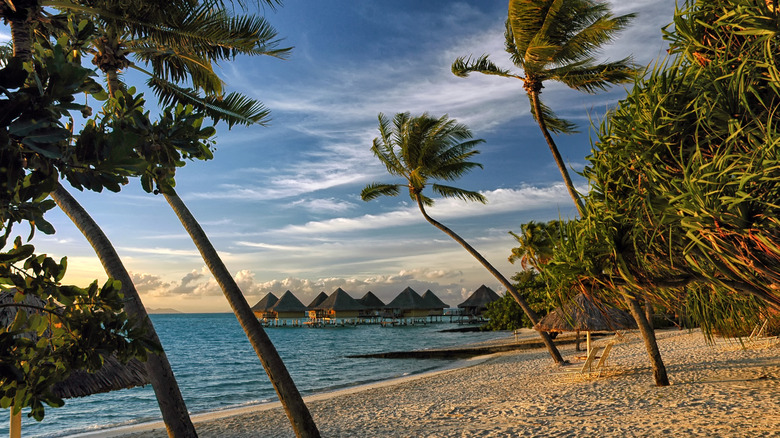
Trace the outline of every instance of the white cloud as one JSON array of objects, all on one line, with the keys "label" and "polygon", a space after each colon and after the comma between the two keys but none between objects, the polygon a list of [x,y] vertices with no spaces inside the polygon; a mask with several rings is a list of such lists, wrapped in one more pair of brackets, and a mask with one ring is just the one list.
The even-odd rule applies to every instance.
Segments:
[{"label": "white cloud", "polygon": [[[568,208],[571,201],[565,188],[561,183],[548,187],[524,187],[517,189],[498,189],[481,193],[488,198],[488,204],[466,203],[457,199],[439,199],[434,206],[427,209],[432,217],[444,219],[483,216],[511,212],[521,212],[554,207],[558,205]],[[422,223],[424,220],[417,207],[405,207],[400,209],[377,215],[369,214],[352,218],[341,217],[320,221],[310,221],[303,225],[289,225],[276,232],[290,234],[314,234],[335,233],[388,228],[418,223]]]}]

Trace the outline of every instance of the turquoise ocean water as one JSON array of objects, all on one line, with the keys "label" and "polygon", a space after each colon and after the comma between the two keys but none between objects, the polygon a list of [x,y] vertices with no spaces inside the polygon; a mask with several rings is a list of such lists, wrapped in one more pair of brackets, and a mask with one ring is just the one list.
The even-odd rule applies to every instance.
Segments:
[{"label": "turquoise ocean water", "polygon": [[[448,365],[449,361],[438,359],[367,359],[345,358],[351,354],[402,351],[457,345],[505,337],[507,332],[440,332],[445,329],[458,328],[458,324],[437,323],[425,325],[383,328],[378,325],[336,328],[301,328],[283,327],[266,329],[300,391],[303,395],[423,372]],[[150,316],[168,356],[189,411],[195,413],[245,406],[276,400],[275,393],[260,363],[233,314],[173,314]],[[67,400],[64,408],[47,408],[45,419],[40,423],[28,418],[23,410],[23,437],[60,437],[87,431],[160,419],[159,411],[151,386]],[[0,437],[8,435],[8,411],[4,410],[0,425]]]}]

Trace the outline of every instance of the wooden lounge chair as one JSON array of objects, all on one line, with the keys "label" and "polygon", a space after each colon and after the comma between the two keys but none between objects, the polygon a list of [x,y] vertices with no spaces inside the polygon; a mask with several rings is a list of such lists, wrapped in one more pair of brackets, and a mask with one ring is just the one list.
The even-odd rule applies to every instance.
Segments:
[{"label": "wooden lounge chair", "polygon": [[602,347],[592,347],[592,348],[585,361],[581,367],[577,368],[574,367],[566,369],[556,374],[559,374],[573,378],[583,377],[581,376],[589,377],[594,370],[593,364],[601,348]]},{"label": "wooden lounge chair", "polygon": [[595,367],[595,369],[598,373],[598,377],[604,372],[607,366],[607,360],[614,344],[615,343],[611,342],[606,345],[602,354],[598,362]]}]

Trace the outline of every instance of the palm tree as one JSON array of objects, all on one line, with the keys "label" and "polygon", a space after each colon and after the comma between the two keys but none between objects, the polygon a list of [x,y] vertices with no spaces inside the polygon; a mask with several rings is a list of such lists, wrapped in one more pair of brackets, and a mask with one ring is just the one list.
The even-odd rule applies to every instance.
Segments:
[{"label": "palm tree", "polygon": [[[224,95],[221,81],[211,66],[219,60],[231,58],[237,54],[284,56],[290,49],[277,49],[276,31],[261,18],[248,16],[237,19],[206,4],[201,8],[189,7],[186,0],[172,8],[168,17],[161,22],[149,22],[144,11],[141,19],[137,11],[120,2],[114,10],[79,9],[95,14],[104,21],[107,32],[97,40],[94,62],[107,76],[111,95],[124,87],[118,79],[118,69],[135,66],[127,56],[132,53],[152,66],[150,85],[155,89],[161,102],[186,102],[203,111],[216,121],[223,119],[231,126],[235,124],[263,123],[269,113],[260,103],[235,93]],[[273,384],[298,437],[318,437],[319,433],[313,420],[278,353],[259,322],[255,317],[239,288],[195,219],[168,181],[156,180],[157,185],[187,230],[224,293]],[[185,89],[174,83],[190,78],[194,89]],[[154,163],[166,167],[168,163]],[[273,6],[273,1],[267,0],[268,5]]]},{"label": "palm tree", "polygon": [[[362,190],[361,197],[365,202],[381,196],[397,196],[405,185],[408,189],[411,199],[416,203],[424,218],[462,246],[486,268],[507,290],[521,307],[531,321],[536,324],[539,318],[512,284],[474,248],[452,230],[429,216],[425,207],[433,205],[434,201],[422,193],[429,180],[453,181],[481,164],[469,160],[479,152],[473,148],[484,140],[472,138],[472,133],[466,126],[449,119],[446,115],[437,119],[426,114],[412,118],[409,113],[399,113],[391,120],[382,114],[378,115],[380,136],[373,140],[372,152],[384,164],[391,175],[405,178],[406,184],[372,183]],[[479,193],[433,182],[430,189],[441,196],[458,198],[467,201],[486,202],[486,198]],[[557,364],[564,364],[563,360],[547,332],[540,332],[544,344]]]},{"label": "palm tree", "polygon": [[[159,339],[129,275],[119,259],[111,243],[83,208],[58,184],[51,196],[85,235],[95,250],[108,275],[121,281],[123,293],[127,300],[125,308],[128,314],[142,324],[149,337],[159,344]],[[145,365],[157,399],[168,434],[173,437],[196,437],[197,435],[166,355],[162,353],[148,355]],[[26,0],[19,2],[3,2],[0,6],[0,15],[9,21],[12,28],[13,56],[22,63],[32,60],[33,27],[42,17],[41,0]]]},{"label": "palm tree", "polygon": [[460,57],[452,65],[452,72],[457,76],[466,77],[472,72],[518,79],[523,81],[523,87],[530,99],[531,111],[539,126],[564,180],[566,187],[578,210],[581,217],[584,213],[584,206],[576,190],[551,133],[574,133],[576,128],[573,124],[556,116],[551,109],[541,102],[540,95],[545,81],[550,80],[561,82],[573,89],[590,93],[605,89],[611,85],[630,81],[637,72],[630,57],[614,62],[597,63],[593,56],[600,47],[611,40],[617,32],[625,28],[635,15],[631,14],[614,17],[610,12],[608,4],[590,0],[510,0],[505,35],[505,49],[509,54],[513,64],[521,70],[522,75],[498,67],[485,55],[476,58]]}]

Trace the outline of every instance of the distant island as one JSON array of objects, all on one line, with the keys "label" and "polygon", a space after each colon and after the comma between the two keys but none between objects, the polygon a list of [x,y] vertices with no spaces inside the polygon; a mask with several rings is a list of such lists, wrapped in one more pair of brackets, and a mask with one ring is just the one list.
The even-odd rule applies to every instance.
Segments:
[{"label": "distant island", "polygon": [[177,314],[184,313],[175,309],[169,308],[161,308],[157,309],[151,308],[146,308],[147,313],[150,314]]}]

